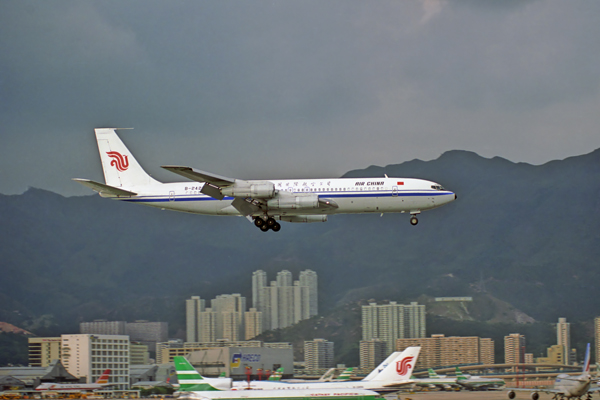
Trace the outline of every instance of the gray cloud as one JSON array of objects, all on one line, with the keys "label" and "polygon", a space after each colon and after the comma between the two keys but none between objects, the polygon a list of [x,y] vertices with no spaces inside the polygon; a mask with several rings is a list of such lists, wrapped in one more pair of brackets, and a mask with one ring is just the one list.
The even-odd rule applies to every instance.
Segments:
[{"label": "gray cloud", "polygon": [[450,149],[473,150],[485,156],[501,156],[517,161],[540,163],[592,151],[600,142],[595,130],[599,120],[599,25],[600,5],[596,2],[525,1],[485,2],[431,0],[400,2],[321,1],[254,2],[65,1],[41,2],[8,0],[0,3],[0,118],[2,143],[0,161],[3,171],[14,171],[1,181],[0,193],[17,193],[32,185],[68,194],[89,193],[69,180],[74,177],[102,178],[92,128],[99,126],[136,127],[122,135],[142,164],[159,179],[175,179],[158,167],[164,163],[184,164],[240,178],[319,176],[337,176],[350,169],[401,162],[415,158],[431,159]]}]

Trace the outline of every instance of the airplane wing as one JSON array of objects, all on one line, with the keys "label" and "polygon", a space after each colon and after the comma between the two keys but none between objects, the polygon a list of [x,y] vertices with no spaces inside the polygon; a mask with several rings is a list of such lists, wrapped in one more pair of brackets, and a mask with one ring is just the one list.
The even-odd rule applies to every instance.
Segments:
[{"label": "airplane wing", "polygon": [[137,195],[137,193],[125,190],[90,180],[86,179],[73,178],[74,181],[92,189],[102,194],[109,194],[119,196],[133,196]]},{"label": "airplane wing", "polygon": [[388,388],[386,387],[392,388],[396,387],[400,387],[412,384],[416,382],[417,381],[410,379],[412,380],[408,380],[393,382],[389,382],[382,385],[382,386]]},{"label": "airplane wing", "polygon": [[194,169],[194,168],[183,166],[160,166],[167,170],[195,181],[202,182],[206,182],[212,184],[216,186],[227,186],[235,184],[235,179],[230,178],[204,171]]},{"label": "airplane wing", "polygon": [[211,173],[184,166],[161,166],[162,168],[187,178],[191,180],[206,183],[202,188],[201,192],[218,200],[222,200],[224,197],[220,190],[221,187],[224,187],[234,185],[236,180],[234,179]]}]

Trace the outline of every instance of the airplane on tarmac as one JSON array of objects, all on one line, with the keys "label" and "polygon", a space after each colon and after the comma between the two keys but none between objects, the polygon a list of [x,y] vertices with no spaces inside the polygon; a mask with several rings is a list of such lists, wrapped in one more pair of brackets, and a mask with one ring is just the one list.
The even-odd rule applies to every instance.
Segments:
[{"label": "airplane on tarmac", "polygon": [[162,166],[162,168],[192,180],[194,182],[162,183],[149,176],[140,165],[118,136],[115,128],[96,128],[95,132],[105,179],[105,183],[75,177],[75,181],[96,191],[103,197],[177,211],[211,215],[224,215],[245,216],[263,231],[278,231],[282,228],[277,220],[297,223],[325,222],[330,214],[387,213],[411,213],[410,221],[413,226],[418,223],[417,215],[424,211],[439,207],[455,200],[458,196],[437,183],[420,179],[389,177],[321,179],[257,180],[245,180],[230,178],[184,166]]},{"label": "airplane on tarmac", "polygon": [[429,368],[428,370],[429,378],[413,378],[416,386],[422,387],[433,388],[438,388],[442,390],[451,390],[455,388],[460,388],[461,386],[457,384],[457,380],[456,377],[451,377],[441,376],[436,373],[433,369]]},{"label": "airplane on tarmac", "polygon": [[184,357],[176,356],[174,362],[180,386],[178,393],[179,398],[189,399],[210,400],[267,399],[277,400],[296,399],[300,400],[313,399],[317,398],[327,400],[384,400],[377,392],[367,390],[342,388],[344,389],[337,389],[265,390],[256,391],[250,390],[223,390],[217,389],[198,373],[194,368]]},{"label": "airplane on tarmac", "polygon": [[106,369],[103,373],[97,380],[95,383],[75,384],[47,383],[42,383],[34,389],[37,391],[70,392],[78,392],[91,391],[104,388],[108,386],[114,386],[116,383],[108,383],[109,378],[111,371],[110,369]]},{"label": "airplane on tarmac", "polygon": [[457,366],[456,368],[456,383],[461,386],[469,390],[491,390],[498,389],[505,386],[505,381],[500,378],[492,378],[476,376],[466,375],[463,374]]},{"label": "airplane on tarmac", "polygon": [[583,395],[589,400],[592,398],[592,393],[600,390],[600,387],[590,388],[592,382],[597,382],[599,378],[592,378],[590,371],[590,344],[588,343],[584,362],[582,370],[582,374],[575,376],[564,374],[557,375],[553,388],[549,389],[537,389],[515,388],[511,388],[508,394],[508,399],[514,399],[517,391],[526,391],[531,393],[531,400],[539,400],[539,393],[553,394],[553,399],[577,398],[580,399]]},{"label": "airplane on tarmac", "polygon": [[392,360],[388,362],[375,374],[370,374],[365,379],[357,381],[316,381],[294,382],[275,382],[261,381],[241,382],[233,382],[233,389],[289,390],[294,389],[361,389],[372,390],[378,392],[393,392],[399,390],[400,387],[411,385],[414,381],[410,379],[420,351],[420,347],[408,347],[402,352],[396,352]]}]

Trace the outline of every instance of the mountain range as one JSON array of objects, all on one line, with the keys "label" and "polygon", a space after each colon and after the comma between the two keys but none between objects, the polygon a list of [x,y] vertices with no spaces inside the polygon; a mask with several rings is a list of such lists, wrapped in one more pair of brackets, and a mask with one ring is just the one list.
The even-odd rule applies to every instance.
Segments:
[{"label": "mountain range", "polygon": [[[281,232],[261,232],[243,218],[191,215],[111,201],[97,196],[67,197],[33,188],[20,195],[0,195],[0,319],[40,335],[77,332],[79,322],[96,319],[169,321],[172,336],[182,336],[185,328],[184,299],[195,294],[209,300],[223,293],[242,293],[251,304],[251,278],[253,270],[264,269],[272,280],[277,272],[286,268],[296,276],[300,270],[311,269],[319,274],[319,312],[367,300],[415,301],[420,296],[469,296],[482,293],[515,308],[530,321],[556,322],[559,316],[580,322],[597,316],[600,247],[600,151],[535,166],[496,157],[489,159],[468,151],[448,151],[432,162],[416,160],[384,167],[373,166],[348,172],[344,177],[391,176],[422,178],[438,182],[459,195],[455,203],[421,214],[418,226],[410,226],[407,214],[331,215],[327,223],[283,224]],[[476,317],[483,322],[499,318],[479,309]]]}]

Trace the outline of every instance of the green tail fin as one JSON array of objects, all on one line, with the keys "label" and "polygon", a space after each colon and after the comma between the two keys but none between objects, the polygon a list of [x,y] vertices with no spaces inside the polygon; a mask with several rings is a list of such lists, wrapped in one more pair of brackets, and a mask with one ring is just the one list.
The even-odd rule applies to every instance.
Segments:
[{"label": "green tail fin", "polygon": [[273,374],[269,376],[268,380],[271,381],[280,381],[284,370],[283,368],[278,368]]},{"label": "green tail fin", "polygon": [[346,381],[351,379],[351,377],[353,369],[352,367],[348,367],[350,368],[346,368],[339,376],[334,379],[337,381]]},{"label": "green tail fin", "polygon": [[183,392],[200,391],[213,391],[220,390],[207,383],[206,381],[194,368],[189,362],[188,360],[180,356],[174,356],[174,363],[180,387],[179,391]]}]

